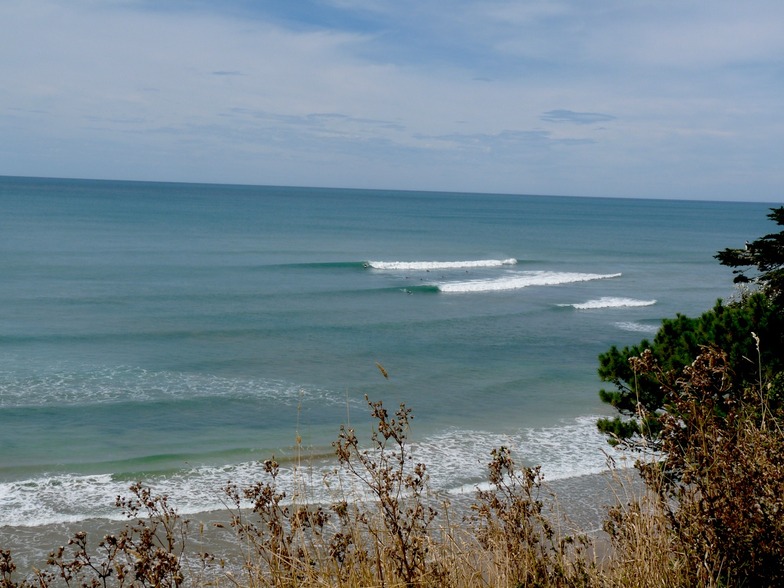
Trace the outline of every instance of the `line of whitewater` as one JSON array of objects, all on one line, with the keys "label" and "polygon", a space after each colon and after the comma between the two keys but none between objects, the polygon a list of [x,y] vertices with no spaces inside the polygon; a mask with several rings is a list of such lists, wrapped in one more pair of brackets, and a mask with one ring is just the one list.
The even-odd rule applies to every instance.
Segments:
[{"label": "line of whitewater", "polygon": [[[129,474],[97,473],[93,474],[51,473],[0,482],[0,527],[28,527],[76,522],[91,519],[125,520],[114,504],[114,496],[127,495],[130,484],[140,478],[157,493],[166,495],[183,515],[224,510],[222,490],[229,479],[242,487],[254,485],[264,473],[256,460],[235,463],[191,465],[167,473]],[[528,427],[515,431],[501,433],[485,430],[451,428],[430,434],[409,446],[417,461],[426,464],[433,488],[457,494],[471,492],[486,480],[486,464],[492,450],[502,445],[508,446],[518,456],[533,464],[539,464],[549,481],[602,473],[606,466],[606,439],[596,426],[597,416],[587,415],[564,420],[550,427]],[[319,484],[318,480],[335,480],[335,462],[330,451],[308,457],[306,475],[295,460],[282,461],[277,482],[289,497],[300,493],[304,479],[315,481],[308,488],[308,494],[314,502],[329,503],[335,497],[329,486]],[[346,486],[334,483],[334,488]]]},{"label": "line of whitewater", "polygon": [[642,307],[655,305],[657,301],[655,299],[649,300],[642,300],[629,298],[609,297],[604,297],[597,299],[588,301],[583,303],[565,304],[559,306],[568,306],[580,310],[600,309],[611,308],[636,307]]},{"label": "line of whitewater", "polygon": [[419,271],[482,268],[491,268],[515,265],[519,262],[514,258],[499,260],[495,259],[475,260],[449,261],[367,261],[364,265],[366,268],[379,270],[396,270]]},{"label": "line of whitewater", "polygon": [[438,287],[441,292],[452,292],[459,293],[499,291],[519,289],[532,286],[548,286],[621,277],[622,273],[606,274],[583,273],[577,272],[529,271],[495,279],[462,281],[439,284]]}]

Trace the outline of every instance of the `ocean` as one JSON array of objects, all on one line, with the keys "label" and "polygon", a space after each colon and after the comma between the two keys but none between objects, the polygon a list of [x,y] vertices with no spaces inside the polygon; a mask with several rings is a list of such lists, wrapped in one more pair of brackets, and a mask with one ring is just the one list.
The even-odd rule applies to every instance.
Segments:
[{"label": "ocean", "polygon": [[614,413],[598,399],[597,355],[612,345],[628,345],[654,334],[662,317],[697,314],[735,295],[731,271],[712,258],[715,251],[770,233],[769,204],[74,180],[0,177],[0,546],[21,529],[99,519],[122,519],[113,501],[138,479],[164,494],[185,514],[223,508],[221,489],[228,480],[248,485],[260,477],[258,462],[274,455],[281,464],[283,484],[305,473],[318,500],[322,475],[334,467],[331,444],[344,422],[356,428],[360,438],[370,438],[366,395],[393,410],[402,402],[413,409],[412,448],[416,459],[427,464],[433,488],[450,493],[482,482],[491,449],[506,444],[521,464],[542,466],[546,480],[568,479],[604,471],[608,446],[595,427],[596,418]]}]

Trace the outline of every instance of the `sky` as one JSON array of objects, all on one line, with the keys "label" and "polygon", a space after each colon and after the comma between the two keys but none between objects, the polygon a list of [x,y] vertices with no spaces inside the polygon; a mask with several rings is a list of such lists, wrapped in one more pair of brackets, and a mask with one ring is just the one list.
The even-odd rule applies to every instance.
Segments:
[{"label": "sky", "polygon": [[784,3],[779,0],[54,0],[1,0],[0,9],[0,175],[590,196],[676,198],[777,202],[784,200]]}]

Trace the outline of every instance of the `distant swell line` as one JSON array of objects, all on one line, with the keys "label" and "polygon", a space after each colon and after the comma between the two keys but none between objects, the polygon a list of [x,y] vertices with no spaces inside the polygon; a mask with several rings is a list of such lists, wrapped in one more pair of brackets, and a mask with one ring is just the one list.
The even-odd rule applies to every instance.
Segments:
[{"label": "distant swell line", "polygon": [[366,267],[367,262],[357,261],[338,261],[334,262],[319,262],[297,263],[283,264],[268,266],[264,266],[266,267],[298,269],[318,269],[325,270],[348,269],[361,269]]},{"label": "distant swell line", "polygon": [[494,259],[476,260],[448,261],[367,261],[364,266],[371,269],[384,270],[398,270],[421,271],[478,268],[491,268],[515,265],[518,263],[517,259],[509,258],[510,259],[498,260]]},{"label": "distant swell line", "polygon": [[458,293],[499,291],[519,289],[532,286],[551,286],[579,282],[621,277],[622,273],[608,274],[600,274],[569,272],[560,272],[538,271],[536,272],[525,272],[501,278],[486,280],[476,280],[439,284],[439,290],[443,292]]}]

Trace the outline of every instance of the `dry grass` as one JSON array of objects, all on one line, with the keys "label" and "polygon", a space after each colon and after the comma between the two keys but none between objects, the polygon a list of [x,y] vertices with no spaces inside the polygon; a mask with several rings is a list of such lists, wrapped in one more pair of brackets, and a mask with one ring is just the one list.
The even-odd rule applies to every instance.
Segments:
[{"label": "dry grass", "polygon": [[[631,470],[613,471],[619,490],[604,522],[604,539],[568,531],[554,498],[545,491],[539,469],[517,467],[508,448],[498,447],[489,458],[487,489],[478,490],[467,514],[456,514],[448,501],[431,492],[426,465],[413,460],[408,443],[411,410],[402,405],[391,415],[381,402],[367,402],[375,424],[368,446],[362,446],[353,429],[343,426],[334,445],[340,472],[355,484],[331,504],[318,505],[286,494],[278,487],[279,465],[273,460],[262,463],[259,482],[245,489],[228,482],[225,495],[236,547],[234,562],[188,551],[189,525],[166,500],[138,484],[131,487],[131,497],[117,499],[130,521],[119,535],[107,535],[92,549],[84,532],[76,534],[66,547],[54,551],[46,565],[20,578],[9,551],[0,550],[0,588],[67,586],[80,587],[217,585],[255,588],[306,586],[365,587],[626,587],[778,585],[784,578],[784,503],[784,435],[780,429],[781,415],[770,411],[764,398],[776,388],[762,386],[738,395],[725,388],[728,367],[722,353],[707,349],[677,383],[660,374],[668,395],[668,418],[657,445],[664,453],[637,453],[645,485],[633,481]],[[643,357],[635,359],[635,369],[657,370]]]}]

